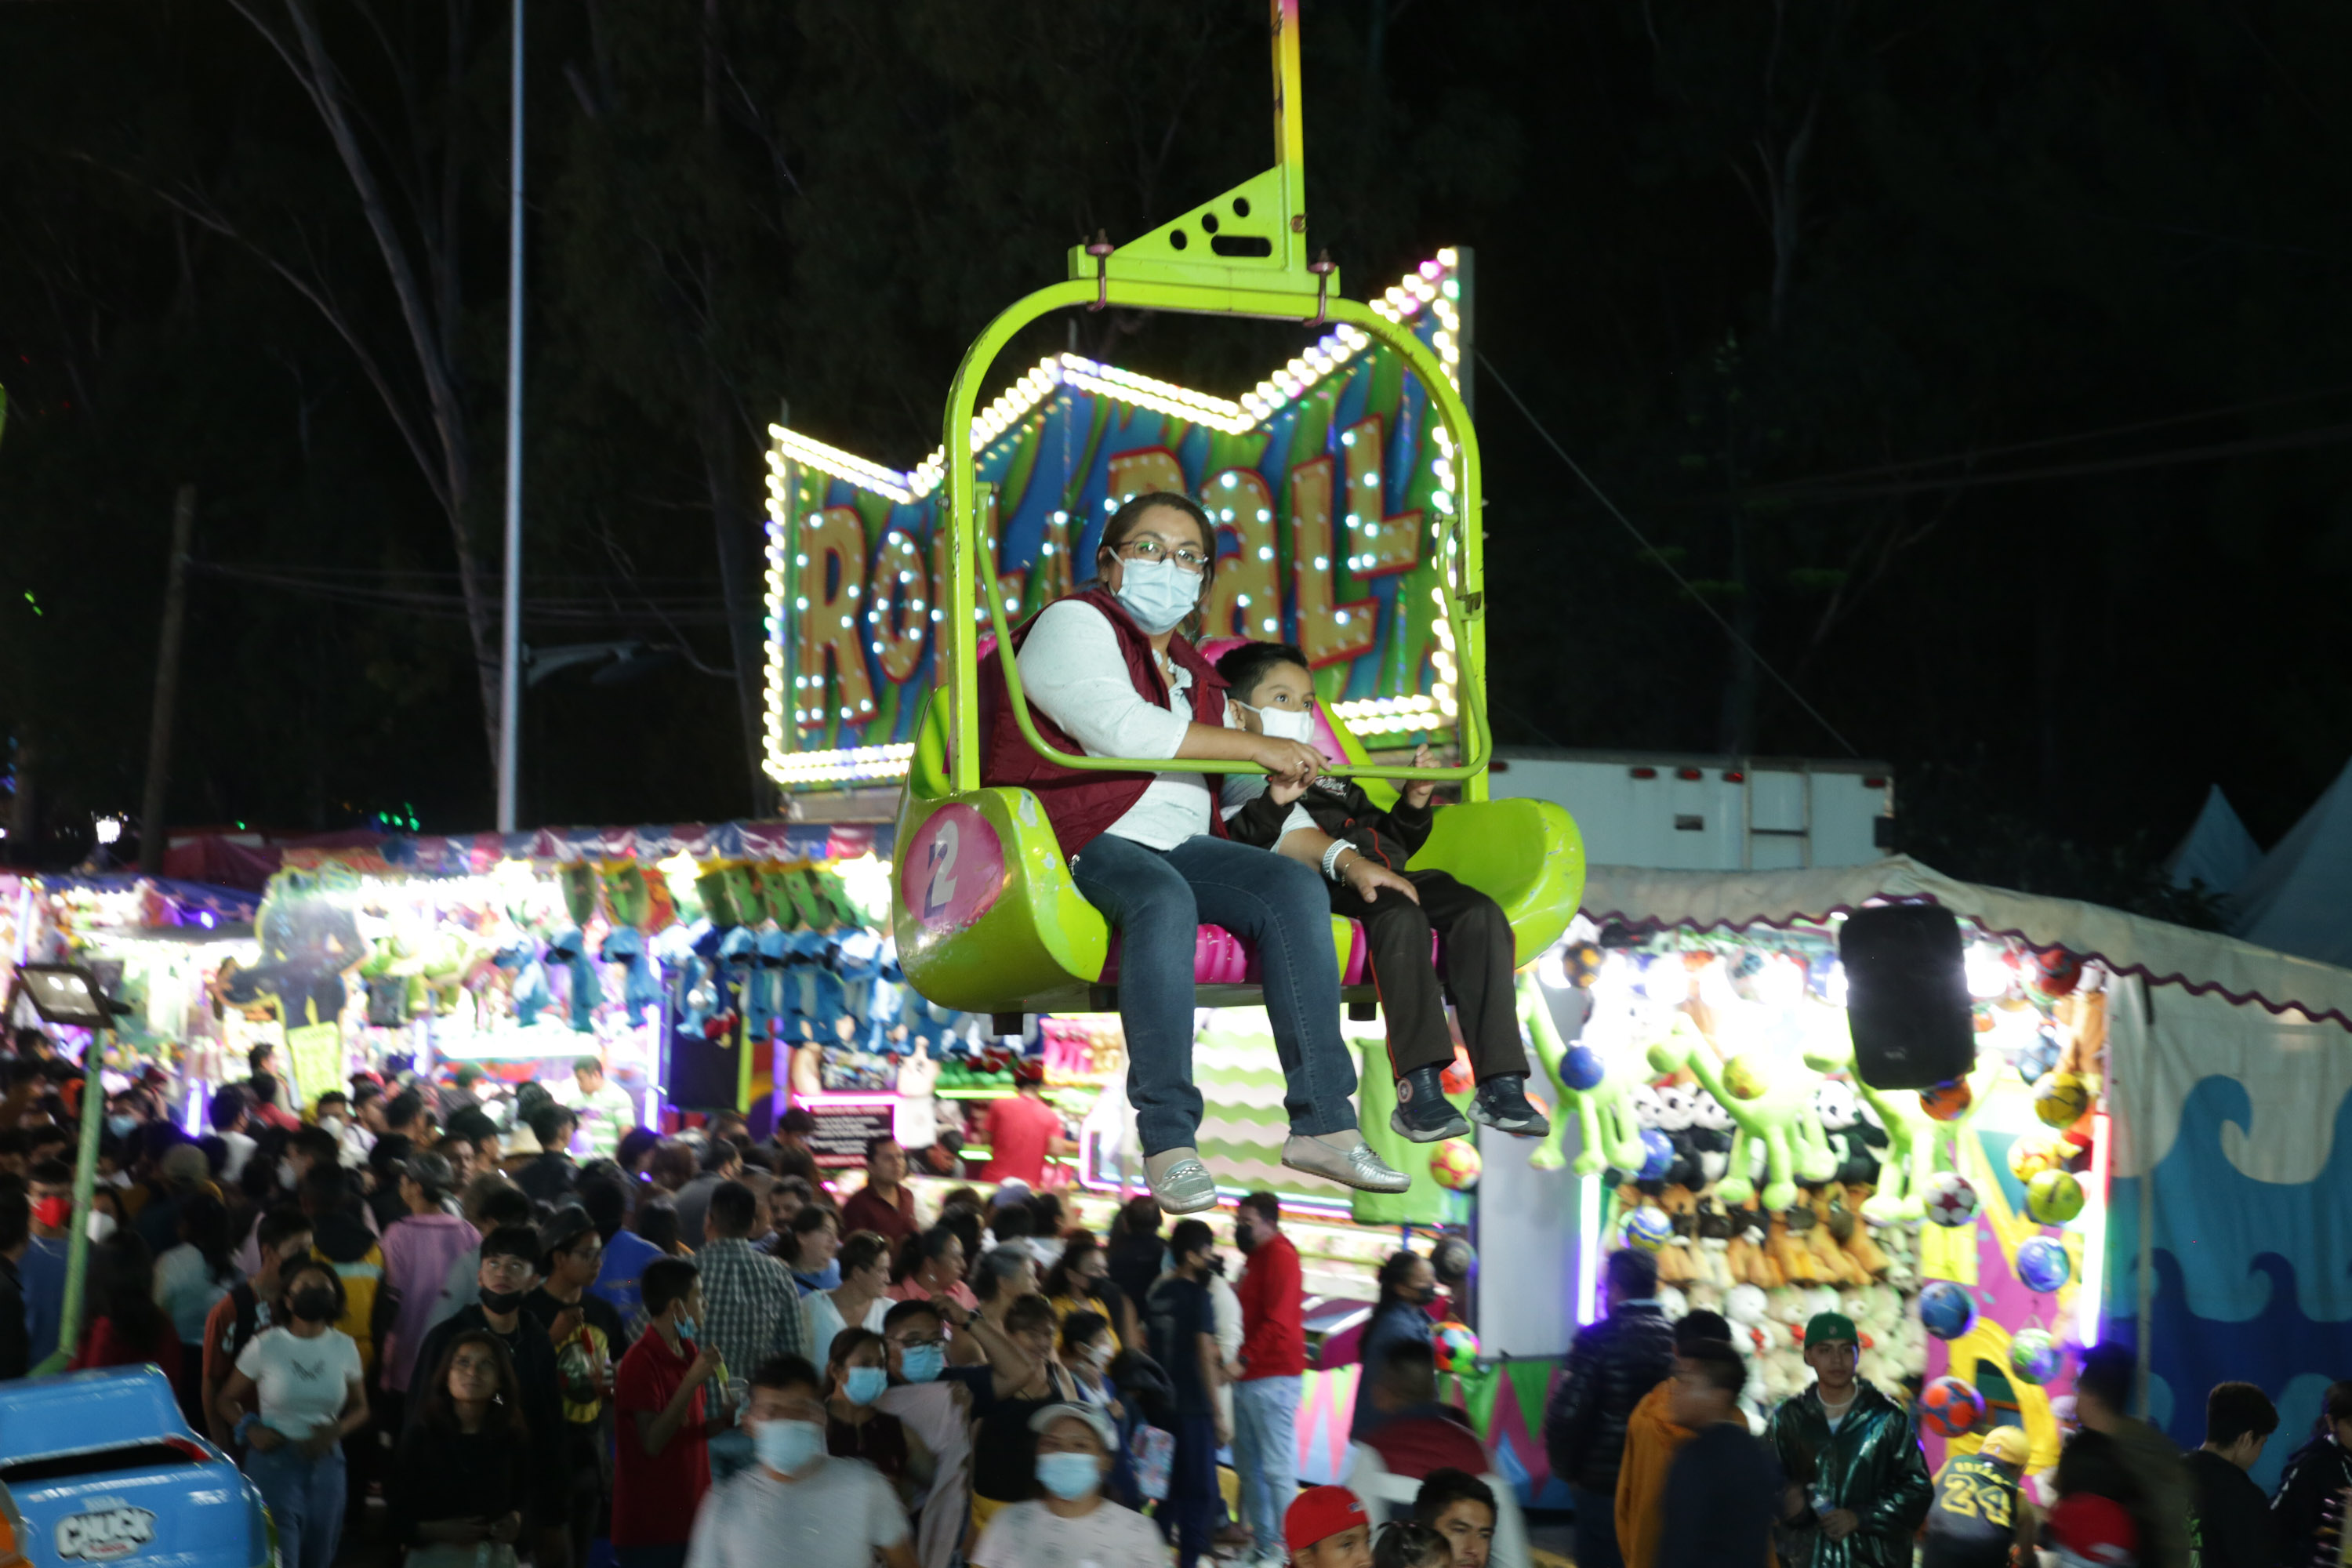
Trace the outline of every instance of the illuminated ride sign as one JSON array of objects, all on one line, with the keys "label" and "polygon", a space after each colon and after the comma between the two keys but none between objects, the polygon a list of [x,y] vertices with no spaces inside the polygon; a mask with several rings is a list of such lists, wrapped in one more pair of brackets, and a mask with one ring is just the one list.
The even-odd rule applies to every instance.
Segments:
[{"label": "illuminated ride sign", "polygon": [[[1343,323],[1234,403],[1066,353],[1042,362],[973,419],[980,476],[993,487],[981,523],[983,571],[992,570],[1015,623],[1089,578],[1103,524],[1125,498],[1160,489],[1197,497],[1219,525],[1219,567],[1205,605],[1203,637],[1289,640],[1306,650],[1328,709],[1376,748],[1451,730],[1457,666],[1438,594],[1440,528],[1456,506],[1451,441],[1402,358]],[[911,471],[892,470],[772,425],[766,593],[766,772],[787,788],[902,777],[947,614],[944,458],[937,451]],[[1413,329],[1458,384],[1469,315],[1467,262],[1449,248],[1408,275],[1370,308]]]}]

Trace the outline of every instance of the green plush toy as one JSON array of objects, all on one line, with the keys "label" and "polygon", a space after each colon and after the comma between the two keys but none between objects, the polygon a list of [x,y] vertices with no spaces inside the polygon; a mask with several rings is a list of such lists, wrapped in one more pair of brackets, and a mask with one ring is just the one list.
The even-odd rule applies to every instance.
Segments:
[{"label": "green plush toy", "polygon": [[[1565,1162],[1563,1137],[1569,1106],[1574,1104],[1581,1145],[1572,1167],[1579,1175],[1593,1175],[1612,1165],[1624,1172],[1640,1170],[1646,1154],[1632,1100],[1633,1092],[1647,1081],[1629,1051],[1594,1051],[1603,1071],[1591,1089],[1571,1089],[1562,1068],[1570,1048],[1561,1039],[1532,973],[1522,973],[1517,980],[1518,1012],[1547,1076],[1560,1096],[1560,1114],[1551,1119],[1552,1129],[1528,1159],[1533,1169],[1558,1170]],[[1589,1042],[1580,1042],[1579,1053],[1593,1050]]]},{"label": "green plush toy", "polygon": [[1811,1184],[1831,1180],[1840,1163],[1813,1106],[1819,1076],[1785,1048],[1760,1044],[1719,1065],[1714,1050],[1687,1013],[1676,1012],[1670,1034],[1649,1047],[1648,1061],[1661,1074],[1690,1070],[1732,1120],[1736,1128],[1726,1176],[1717,1186],[1717,1195],[1727,1208],[1742,1207],[1757,1194],[1751,1176],[1756,1148],[1764,1150],[1767,1179],[1760,1199],[1766,1211],[1784,1210],[1796,1201],[1799,1181]]}]

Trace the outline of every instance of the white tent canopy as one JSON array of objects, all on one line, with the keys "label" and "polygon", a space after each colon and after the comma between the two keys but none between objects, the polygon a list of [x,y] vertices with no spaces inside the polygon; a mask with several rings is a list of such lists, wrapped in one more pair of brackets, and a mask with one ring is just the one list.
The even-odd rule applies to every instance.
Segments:
[{"label": "white tent canopy", "polygon": [[[2060,947],[2152,984],[2181,985],[2195,994],[2217,993],[2235,1004],[2254,1003],[2277,1015],[2293,1010],[2352,1029],[2352,971],[2215,933],[2197,931],[2085,902],[2019,893],[1953,879],[1908,858],[1897,857],[1864,866],[1808,870],[1703,872],[1598,866],[1590,868],[1580,908],[1595,921],[1730,929],[1818,921],[1880,900],[1928,898],[1987,931],[2043,948]],[[2346,854],[2352,855],[2352,788],[2340,780],[2336,792],[2345,793]],[[2352,858],[2336,890],[2352,889]]]},{"label": "white tent canopy", "polygon": [[2352,763],[2345,770],[2274,847],[2232,891],[2233,931],[2246,941],[2334,964],[2352,964]]},{"label": "white tent canopy", "polygon": [[2227,893],[2237,888],[2262,858],[2262,850],[2217,784],[2210,786],[2208,796],[2194,824],[2166,861],[2165,868],[2174,886],[2187,889],[2198,882],[2211,892]]}]

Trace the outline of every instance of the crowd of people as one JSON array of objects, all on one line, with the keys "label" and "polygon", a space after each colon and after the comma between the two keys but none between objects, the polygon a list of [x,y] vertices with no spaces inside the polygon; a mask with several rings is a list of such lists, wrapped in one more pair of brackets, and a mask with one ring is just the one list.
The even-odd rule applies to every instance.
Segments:
[{"label": "crowd of people", "polygon": [[[363,1531],[428,1568],[583,1568],[602,1541],[625,1568],[778,1560],[939,1568],[1286,1559],[1297,1540],[1297,1419],[1306,1363],[1302,1267],[1271,1193],[1240,1203],[1234,1272],[1209,1226],[1135,1197],[1100,1237],[1077,1226],[1059,1197],[1015,1180],[917,1205],[905,1151],[887,1137],[868,1146],[862,1182],[838,1202],[812,1159],[808,1114],[789,1112],[761,1142],[729,1116],[681,1138],[646,1130],[594,1058],[581,1058],[563,1100],[527,1085],[503,1128],[485,1112],[477,1069],[440,1085],[360,1079],[296,1109],[268,1048],[209,1102],[210,1135],[190,1138],[165,1113],[159,1085],[142,1081],[112,1098],[100,1142],[86,1308],[65,1321],[65,1241],[71,1221],[78,1068],[19,1068],[0,1107],[0,1375],[152,1363],[173,1383],[187,1418],[242,1467],[269,1506],[288,1568],[327,1568]],[[1485,1568],[1496,1540],[1498,1481],[1459,1415],[1435,1403],[1427,1262],[1404,1252],[1386,1265],[1353,1480],[1397,1516],[1406,1560]],[[1243,1482],[1230,1502],[1219,1479],[1223,1451]]]},{"label": "crowd of people", "polygon": [[2207,1394],[2204,1443],[2185,1457],[2157,1426],[2129,1414],[2137,1371],[2133,1351],[2111,1342],[2086,1350],[2076,1371],[2071,1426],[2045,1479],[2050,1506],[2039,1507],[2023,1483],[2034,1454],[2021,1426],[1999,1423],[1931,1477],[1906,1390],[1883,1391],[1857,1375],[1859,1333],[1839,1312],[1816,1313],[1805,1326],[1803,1356],[1814,1384],[1770,1411],[1759,1436],[1740,1401],[1749,1373],[1721,1314],[1694,1310],[1670,1324],[1659,1308],[1654,1258],[1630,1249],[1612,1254],[1606,1267],[1607,1315],[1578,1334],[1545,1416],[1549,1463],[1574,1493],[1577,1568],[1696,1568],[1770,1563],[1801,1568],[2003,1568],[2042,1561],[2074,1568],[2302,1568],[2339,1561],[2338,1521],[2352,1500],[2352,1381],[2330,1385],[2315,1428],[2289,1458],[2275,1493],[2266,1495],[2250,1475],[2280,1422],[2273,1403],[2252,1383],[2223,1382]]}]

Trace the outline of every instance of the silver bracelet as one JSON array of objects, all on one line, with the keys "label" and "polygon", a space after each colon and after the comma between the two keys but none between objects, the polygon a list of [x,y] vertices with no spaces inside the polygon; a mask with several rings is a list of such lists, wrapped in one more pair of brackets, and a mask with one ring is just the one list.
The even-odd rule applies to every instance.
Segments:
[{"label": "silver bracelet", "polygon": [[1339,879],[1337,866],[1338,858],[1341,853],[1353,850],[1354,847],[1347,842],[1335,840],[1324,852],[1321,861],[1321,870],[1327,880],[1336,883]]}]

